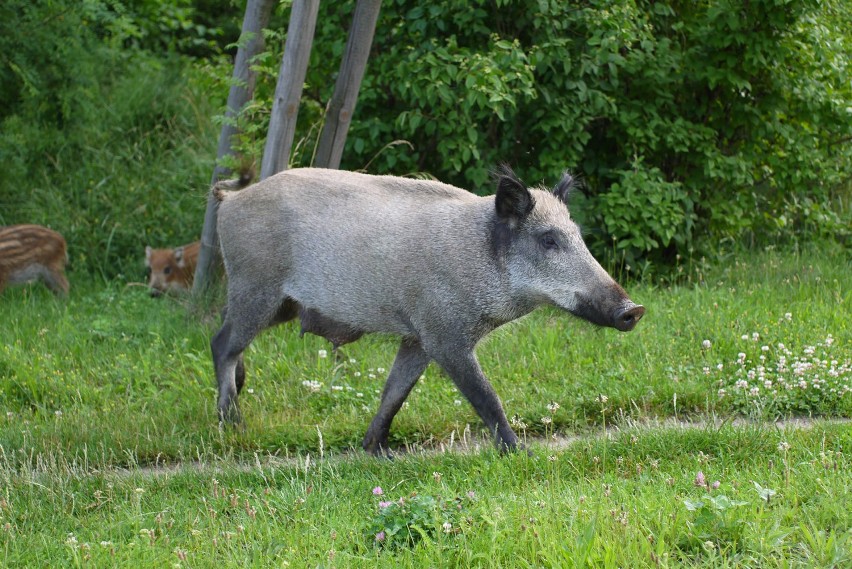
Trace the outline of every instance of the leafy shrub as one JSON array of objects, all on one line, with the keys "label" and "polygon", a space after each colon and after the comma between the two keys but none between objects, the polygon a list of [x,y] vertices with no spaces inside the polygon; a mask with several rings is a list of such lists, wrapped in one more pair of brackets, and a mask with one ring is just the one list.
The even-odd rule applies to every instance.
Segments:
[{"label": "leafy shrub", "polygon": [[[852,157],[852,121],[848,121],[852,90],[846,57],[852,37],[842,23],[852,18],[852,8],[845,2],[720,0],[710,3],[595,0],[584,4],[511,0],[463,2],[446,0],[425,6],[406,0],[384,5],[341,167],[399,174],[423,172],[484,194],[493,190],[486,182],[488,167],[509,160],[530,181],[553,181],[566,166],[584,174],[588,196],[574,214],[589,231],[590,248],[599,255],[613,249],[629,263],[667,264],[691,252],[712,250],[721,239],[750,242],[828,238],[849,242],[850,218],[847,205]],[[321,6],[305,94],[307,112],[296,138],[305,142],[292,158],[293,165],[307,165],[345,43],[352,1],[338,14],[338,6]],[[252,116],[266,118],[277,66],[270,67]],[[281,43],[271,43],[265,62],[278,62]],[[387,146],[401,139],[411,144]]]}]

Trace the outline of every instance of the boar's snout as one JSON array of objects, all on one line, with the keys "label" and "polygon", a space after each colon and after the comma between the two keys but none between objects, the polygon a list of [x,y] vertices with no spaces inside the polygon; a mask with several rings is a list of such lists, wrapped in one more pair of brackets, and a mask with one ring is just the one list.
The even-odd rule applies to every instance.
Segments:
[{"label": "boar's snout", "polygon": [[620,331],[631,331],[643,316],[645,312],[645,307],[631,303],[630,304],[621,308],[615,315],[614,327]]}]

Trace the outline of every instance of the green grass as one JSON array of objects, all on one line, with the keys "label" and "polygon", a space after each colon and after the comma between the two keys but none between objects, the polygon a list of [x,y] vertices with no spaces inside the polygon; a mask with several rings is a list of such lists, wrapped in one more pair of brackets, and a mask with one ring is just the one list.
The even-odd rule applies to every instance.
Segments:
[{"label": "green grass", "polygon": [[[0,536],[6,565],[185,566],[434,566],[803,566],[847,566],[852,542],[848,471],[851,428],[847,423],[818,423],[808,428],[777,428],[764,420],[798,416],[852,418],[850,327],[849,255],[768,253],[732,257],[719,268],[684,266],[683,285],[631,284],[630,297],[648,307],[647,317],[630,335],[600,329],[546,309],[494,333],[478,350],[483,367],[534,452],[501,457],[486,443],[463,455],[422,452],[480,438],[482,428],[473,411],[439,369],[431,365],[393,424],[391,443],[415,451],[392,462],[369,459],[356,450],[373,414],[397,344],[393,338],[367,337],[335,357],[321,338],[300,336],[292,323],[264,333],[246,353],[248,376],[242,402],[244,429],[219,431],[208,342],[219,318],[200,314],[174,299],[152,300],[141,287],[96,283],[71,273],[72,295],[62,302],[37,285],[8,289],[0,298]],[[736,382],[762,365],[777,388],[777,364],[787,349],[789,365],[798,357],[807,386],[775,390],[749,377],[749,389],[737,389]],[[673,429],[658,425],[656,419],[707,420],[712,427]],[[407,499],[405,508],[379,511],[379,499]],[[699,469],[720,489],[699,488],[692,484]],[[383,527],[401,530],[378,546],[374,536]],[[764,501],[755,483],[777,493]],[[370,493],[378,485],[385,490],[381,498]],[[761,421],[731,423],[737,416]],[[418,519],[422,532],[405,524]]]}]

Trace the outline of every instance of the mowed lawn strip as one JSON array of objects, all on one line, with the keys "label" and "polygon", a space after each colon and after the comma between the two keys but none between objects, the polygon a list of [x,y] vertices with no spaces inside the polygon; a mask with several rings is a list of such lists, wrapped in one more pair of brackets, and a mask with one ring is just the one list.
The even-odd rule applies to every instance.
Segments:
[{"label": "mowed lawn strip", "polygon": [[849,476],[852,430],[847,425],[818,422],[805,428],[725,425],[701,429],[641,428],[579,440],[558,451],[538,444],[533,452],[501,456],[496,453],[407,455],[391,461],[356,456],[296,457],[286,462],[258,457],[256,463],[219,459],[170,470],[132,468],[123,472],[86,470],[64,463],[44,464],[26,471],[3,467],[0,533],[4,566],[135,566],[240,567],[244,566],[461,567],[589,566],[610,567],[702,566],[843,567],[852,560],[852,480]]}]

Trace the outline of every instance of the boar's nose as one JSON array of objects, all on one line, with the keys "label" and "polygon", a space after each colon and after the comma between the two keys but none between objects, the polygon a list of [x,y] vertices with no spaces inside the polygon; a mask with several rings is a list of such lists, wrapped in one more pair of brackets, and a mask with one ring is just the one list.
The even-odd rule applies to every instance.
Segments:
[{"label": "boar's nose", "polygon": [[640,305],[630,304],[616,313],[615,318],[614,327],[620,331],[631,331],[643,316],[645,312],[645,308]]}]

